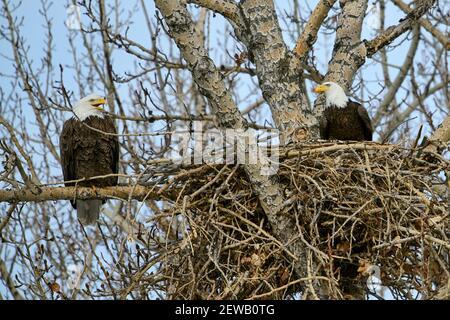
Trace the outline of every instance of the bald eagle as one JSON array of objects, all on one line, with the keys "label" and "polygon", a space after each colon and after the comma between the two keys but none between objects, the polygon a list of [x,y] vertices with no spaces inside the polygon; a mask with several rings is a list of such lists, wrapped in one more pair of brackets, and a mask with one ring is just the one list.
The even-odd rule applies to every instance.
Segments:
[{"label": "bald eagle", "polygon": [[[68,181],[114,174],[118,174],[119,146],[117,132],[113,121],[104,111],[102,107],[106,102],[106,98],[92,94],[77,102],[74,106],[73,111],[75,116],[65,122],[60,137],[60,146],[61,162],[64,179],[64,181]],[[99,216],[100,207],[106,201],[98,200],[72,200],[71,203],[73,208],[77,210],[78,218],[82,224],[86,225],[95,223]],[[76,182],[65,182],[65,186],[103,187],[117,185],[118,179],[117,175],[74,183]],[[109,136],[107,133],[114,134]]]},{"label": "bald eagle", "polygon": [[320,93],[325,93],[326,103],[324,114],[320,122],[320,135],[322,139],[326,139],[362,141],[363,140],[371,141],[373,131],[370,118],[366,109],[359,103],[349,100],[341,86],[333,82],[325,82],[315,88],[313,92]]}]

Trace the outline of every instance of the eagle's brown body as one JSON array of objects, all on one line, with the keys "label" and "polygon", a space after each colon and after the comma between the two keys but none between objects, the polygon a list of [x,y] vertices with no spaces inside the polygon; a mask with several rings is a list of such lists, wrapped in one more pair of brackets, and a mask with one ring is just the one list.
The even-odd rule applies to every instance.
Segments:
[{"label": "eagle's brown body", "polygon": [[331,105],[326,108],[320,123],[320,134],[322,139],[331,140],[346,140],[361,141],[365,140],[370,141],[372,140],[372,131],[373,133],[371,122],[368,113],[365,108],[358,103],[349,100],[346,107],[340,108]]},{"label": "eagle's brown body", "polygon": [[[73,118],[67,120],[64,124],[60,139],[60,148],[62,168],[65,182],[66,181],[118,173],[119,149],[118,137],[115,135],[107,135],[100,132],[116,134],[117,133],[113,120],[105,114],[104,119],[96,116],[91,116],[83,121]],[[118,180],[117,176],[77,182],[78,186],[93,187],[91,186],[101,187],[117,185]],[[72,206],[76,209],[80,201],[71,201]],[[65,186],[75,186],[74,182],[66,182]],[[92,222],[91,220],[98,217],[97,211],[97,217],[89,217],[87,224]],[[100,200],[92,200],[97,201],[96,205],[101,204]],[[91,129],[89,127],[102,131],[99,132]]]}]

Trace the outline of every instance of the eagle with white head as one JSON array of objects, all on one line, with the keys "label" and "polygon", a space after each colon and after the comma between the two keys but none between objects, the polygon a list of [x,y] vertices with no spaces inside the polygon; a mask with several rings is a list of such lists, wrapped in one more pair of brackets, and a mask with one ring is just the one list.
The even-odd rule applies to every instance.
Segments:
[{"label": "eagle with white head", "polygon": [[[61,162],[65,186],[100,187],[113,186],[117,185],[118,179],[117,175],[119,166],[119,145],[116,128],[114,122],[105,112],[103,107],[107,102],[105,98],[99,95],[91,94],[78,101],[74,106],[73,110],[74,116],[65,122],[60,137],[60,146]],[[72,207],[77,210],[78,218],[83,225],[94,224],[98,219],[101,206],[106,200],[80,200],[76,199],[71,201]],[[69,181],[86,179],[78,182]],[[95,179],[88,178],[103,176]]]},{"label": "eagle with white head", "polygon": [[325,82],[313,89],[315,93],[325,93],[326,104],[323,116],[320,122],[320,135],[322,139],[333,140],[371,141],[373,132],[370,118],[366,109],[360,104],[349,99],[341,86],[333,82]]}]

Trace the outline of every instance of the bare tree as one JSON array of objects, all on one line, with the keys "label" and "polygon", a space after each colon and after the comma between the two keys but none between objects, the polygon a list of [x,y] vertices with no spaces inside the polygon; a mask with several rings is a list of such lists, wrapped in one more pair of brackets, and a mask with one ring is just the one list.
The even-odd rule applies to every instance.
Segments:
[{"label": "bare tree", "polygon": [[[26,9],[26,4],[2,0],[0,42],[9,49],[1,54],[0,123],[0,233],[0,297],[19,299],[156,299],[266,299],[335,299],[352,298],[441,299],[450,297],[449,195],[450,191],[448,147],[450,136],[448,80],[448,38],[444,31],[449,17],[444,3],[436,0],[394,1],[378,0],[369,6],[368,0],[317,0],[314,7],[299,1],[233,0],[103,1],[67,1],[65,28],[52,14],[57,8],[50,1],[41,0],[39,9]],[[119,186],[106,188],[63,187],[58,140],[64,120],[71,116],[74,102],[93,91],[106,93],[110,113],[116,120],[121,148]],[[338,82],[353,98],[360,101],[370,112],[377,142],[319,141],[319,121],[324,110],[324,101],[311,95],[308,89],[324,81]],[[230,132],[256,132],[264,144],[236,143],[236,154],[268,152],[268,158],[279,153],[278,171],[270,175],[263,172],[267,162],[207,162],[203,151],[200,163],[192,160],[189,141],[208,143]],[[76,219],[68,200],[75,199],[109,199],[96,226],[84,228]],[[39,17],[41,48],[29,33],[27,16]],[[374,274],[383,283],[374,290],[369,284]],[[211,135],[198,135],[198,124]],[[271,142],[270,132],[280,133]]]}]

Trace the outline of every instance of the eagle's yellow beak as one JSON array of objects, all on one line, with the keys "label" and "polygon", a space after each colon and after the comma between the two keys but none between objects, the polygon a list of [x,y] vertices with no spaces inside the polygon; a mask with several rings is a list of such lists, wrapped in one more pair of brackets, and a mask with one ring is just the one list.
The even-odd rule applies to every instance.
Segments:
[{"label": "eagle's yellow beak", "polygon": [[329,88],[328,86],[324,85],[320,85],[313,89],[314,92],[318,94],[321,93],[326,92]]},{"label": "eagle's yellow beak", "polygon": [[95,107],[98,110],[103,111],[103,107],[102,106],[107,103],[107,100],[104,98],[100,98],[96,100],[91,103],[91,105]]}]

